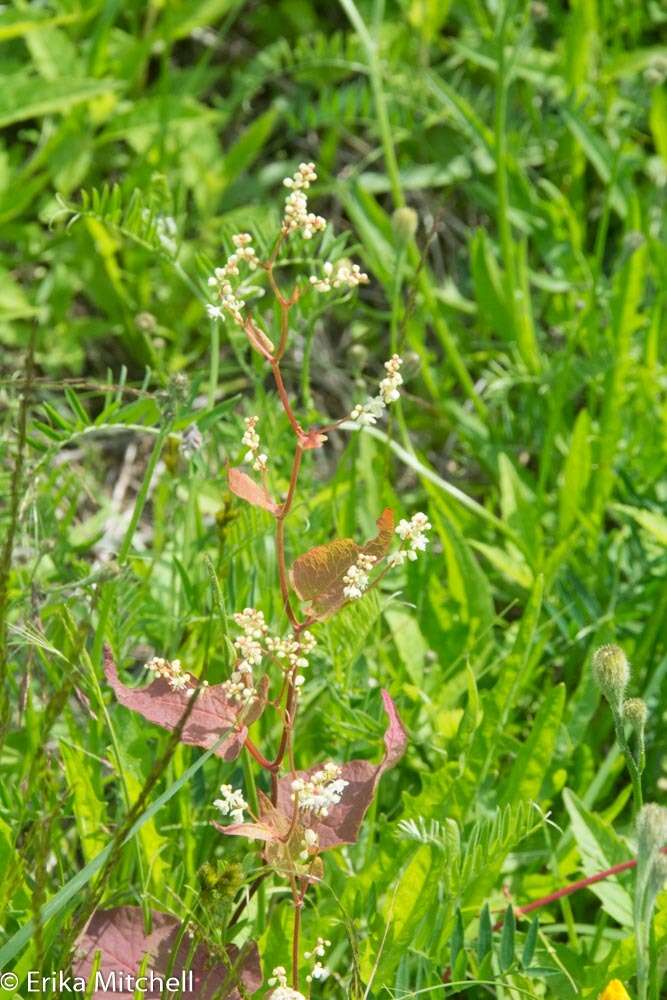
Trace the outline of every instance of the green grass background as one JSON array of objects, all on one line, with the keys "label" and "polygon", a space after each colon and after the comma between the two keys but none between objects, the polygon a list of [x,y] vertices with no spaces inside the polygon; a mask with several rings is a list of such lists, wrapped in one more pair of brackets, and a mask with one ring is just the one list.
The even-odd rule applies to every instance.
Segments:
[{"label": "green grass background", "polygon": [[[170,737],[112,702],[101,677],[101,644],[109,640],[125,668],[157,651],[218,682],[226,676],[228,655],[217,587],[228,612],[252,603],[282,628],[270,518],[230,497],[223,464],[240,461],[244,415],[258,413],[278,492],[289,480],[290,433],[264,369],[235,327],[212,328],[204,311],[207,271],[226,257],[232,232],[248,229],[265,248],[279,224],[283,179],[303,158],[319,164],[312,202],[372,279],[359,295],[306,301],[297,311],[284,373],[305,421],[341,416],[372,387],[392,349],[406,358],[406,393],[382,430],[334,435],[327,453],[306,456],[300,500],[287,529],[290,556],[339,534],[367,537],[385,504],[402,515],[428,510],[435,540],[427,555],[389,578],[386,587],[322,627],[297,739],[299,761],[379,754],[383,727],[377,686],[388,687],[410,731],[410,752],[383,783],[358,845],[328,858],[326,885],[310,895],[304,918],[305,948],[321,933],[332,939],[331,975],[316,997],[370,996],[442,996],[441,972],[451,963],[468,996],[594,997],[613,974],[632,986],[631,873],[541,910],[537,945],[527,973],[520,959],[529,921],[519,919],[513,948],[497,933],[489,953],[479,911],[521,904],[633,855],[628,782],[587,664],[596,644],[618,640],[632,660],[632,693],[649,701],[645,797],[664,802],[667,690],[666,346],[667,12],[656,0],[354,2],[199,0],[164,2],[11,3],[0,12],[0,450],[0,612],[5,690],[0,776],[0,950],[7,969],[57,968],[93,905],[139,904],[196,920],[211,943],[256,937],[268,968],[286,963],[291,908],[277,880],[231,934],[229,895],[202,891],[201,865],[239,862],[228,878],[251,880],[259,859],[210,829],[219,782],[248,780],[251,767],[210,760],[172,789],[202,752],[179,746],[157,769]],[[665,896],[658,909],[653,997],[659,996],[667,934]],[[179,435],[195,421],[205,440],[192,462],[178,454]],[[108,862],[58,898],[55,894],[111,844]],[[414,239],[402,237],[394,212],[407,204],[418,214]],[[168,800],[120,847],[130,821],[171,790]],[[262,720],[255,741],[272,745],[276,735]],[[305,264],[318,248],[304,243]]]}]

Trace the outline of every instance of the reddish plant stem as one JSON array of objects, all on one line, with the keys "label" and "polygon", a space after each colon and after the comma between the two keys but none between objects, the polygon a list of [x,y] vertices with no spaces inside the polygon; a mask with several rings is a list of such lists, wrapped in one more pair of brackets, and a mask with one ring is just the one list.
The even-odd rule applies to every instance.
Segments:
[{"label": "reddish plant stem", "polygon": [[285,387],[280,369],[279,362],[274,358],[271,362],[272,371],[280,399],[291,426],[298,439],[302,438],[303,432],[294,415]]},{"label": "reddish plant stem", "polygon": [[287,496],[280,513],[279,518],[284,519],[290,511],[294,499],[303,453],[303,448],[297,443],[294,456]]},{"label": "reddish plant stem", "polygon": [[244,745],[248,751],[255,760],[262,768],[273,771],[275,769],[273,764],[268,760],[254,744],[249,737],[246,737]]},{"label": "reddish plant stem", "polygon": [[291,625],[295,630],[299,624],[290,602],[288,581],[285,560],[284,527],[284,519],[278,518],[276,526],[276,552],[278,564],[280,588],[284,608]]},{"label": "reddish plant stem", "polygon": [[[577,881],[554,892],[515,909],[515,915],[521,916],[526,914],[567,896],[614,875],[618,874],[636,867],[637,859],[630,859],[593,875]],[[493,927],[497,931],[502,925],[502,920]],[[667,854],[667,847],[662,849],[662,854]]]}]

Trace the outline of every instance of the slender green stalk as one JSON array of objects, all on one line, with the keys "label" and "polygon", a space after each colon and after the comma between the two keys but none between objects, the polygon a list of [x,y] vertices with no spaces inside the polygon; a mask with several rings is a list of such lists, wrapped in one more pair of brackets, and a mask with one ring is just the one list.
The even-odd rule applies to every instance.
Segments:
[{"label": "slender green stalk", "polygon": [[643,797],[641,781],[641,773],[626,736],[623,720],[619,711],[613,706],[611,706],[617,741],[621,750],[627,766],[631,781],[633,796],[633,815],[636,816],[643,804]]},{"label": "slender green stalk", "polygon": [[210,346],[209,371],[208,402],[209,408],[214,408],[217,392],[219,376],[220,350],[220,339],[219,324],[214,321],[211,323]]}]

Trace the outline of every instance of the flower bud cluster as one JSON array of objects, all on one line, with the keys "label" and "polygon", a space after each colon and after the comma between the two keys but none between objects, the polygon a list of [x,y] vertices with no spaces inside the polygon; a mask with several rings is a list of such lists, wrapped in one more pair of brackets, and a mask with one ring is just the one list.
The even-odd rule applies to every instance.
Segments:
[{"label": "flower bud cluster", "polygon": [[400,387],[403,383],[403,379],[400,373],[400,369],[403,363],[402,357],[395,353],[384,365],[387,375],[380,381],[378,396],[370,397],[364,404],[357,404],[353,409],[349,418],[361,426],[371,426],[375,424],[387,406],[399,399],[400,395]]},{"label": "flower bud cluster", "polygon": [[259,435],[256,429],[259,419],[258,415],[245,418],[245,425],[246,429],[242,438],[242,443],[249,449],[244,458],[244,462],[251,463],[254,470],[260,472],[266,472],[268,467],[268,456],[264,453],[260,451],[261,445]]},{"label": "flower bud cluster", "polygon": [[326,261],[323,266],[323,274],[322,278],[312,275],[309,280],[315,291],[326,292],[343,287],[353,288],[370,282],[368,275],[360,269],[359,265],[345,261],[341,261],[336,264]]},{"label": "flower bud cluster", "polygon": [[282,227],[282,233],[287,236],[300,230],[304,239],[311,239],[315,233],[323,231],[326,226],[326,220],[322,217],[308,211],[308,202],[305,192],[317,178],[314,163],[301,163],[293,176],[285,178],[283,184],[292,192],[286,197]]},{"label": "flower bud cluster", "polygon": [[340,803],[343,793],[349,782],[342,778],[342,768],[331,762],[327,762],[322,769],[317,771],[308,779],[297,778],[291,783],[293,801],[298,800],[299,809],[310,814],[314,817],[323,818],[329,814],[329,810]]},{"label": "flower bud cluster", "polygon": [[393,567],[402,565],[407,560],[416,561],[419,552],[425,550],[429,541],[426,534],[432,526],[423,512],[417,512],[409,521],[402,518],[395,530],[406,547],[402,547],[387,556],[387,564]]},{"label": "flower bud cluster", "polygon": [[311,856],[317,854],[319,847],[319,836],[317,831],[307,827],[304,831],[304,836],[302,844],[302,848],[299,854],[299,859],[303,862],[308,862]]},{"label": "flower bud cluster", "polygon": [[377,557],[363,552],[358,555],[356,563],[349,567],[343,578],[344,587],[343,592],[344,596],[349,600],[359,599],[368,588],[369,584],[369,574],[373,567],[377,561]]},{"label": "flower bud cluster", "polygon": [[188,673],[183,671],[180,660],[176,659],[171,661],[161,657],[152,657],[144,666],[157,677],[164,678],[168,683],[172,690],[176,691],[188,688],[189,684],[189,677]]},{"label": "flower bud cluster", "polygon": [[239,326],[243,326],[244,322],[242,311],[245,306],[245,301],[238,297],[229,278],[240,276],[239,263],[245,263],[251,270],[255,270],[259,264],[258,257],[252,245],[252,236],[247,233],[238,233],[231,238],[236,250],[228,258],[224,266],[216,268],[208,280],[208,286],[217,290],[220,305],[207,304],[206,308],[210,318],[215,319],[223,318],[224,313],[228,313]]},{"label": "flower bud cluster", "polygon": [[269,996],[268,1000],[305,1000],[303,994],[287,985],[287,975],[285,967],[280,966],[273,968],[273,974],[268,980],[268,986],[275,987]]},{"label": "flower bud cluster", "polygon": [[316,959],[311,972],[306,978],[307,982],[318,981],[324,981],[330,976],[330,970],[319,960],[325,956],[327,950],[331,945],[331,941],[322,937],[318,937],[317,942],[312,951],[304,952],[304,957],[308,960],[315,957]]},{"label": "flower bud cluster", "polygon": [[229,784],[222,784],[220,788],[221,797],[215,800],[213,804],[219,809],[223,816],[230,816],[234,823],[242,823],[244,820],[244,811],[248,809],[248,805],[244,798],[242,791],[235,789]]}]

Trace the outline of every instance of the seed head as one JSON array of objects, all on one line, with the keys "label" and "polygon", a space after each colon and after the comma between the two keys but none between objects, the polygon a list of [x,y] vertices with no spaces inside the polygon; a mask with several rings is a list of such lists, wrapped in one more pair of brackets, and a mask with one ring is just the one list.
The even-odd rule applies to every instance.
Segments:
[{"label": "seed head", "polygon": [[592,665],[594,679],[611,705],[620,708],[625,690],[630,678],[630,667],[625,653],[618,645],[608,644],[597,649],[593,656]]}]

